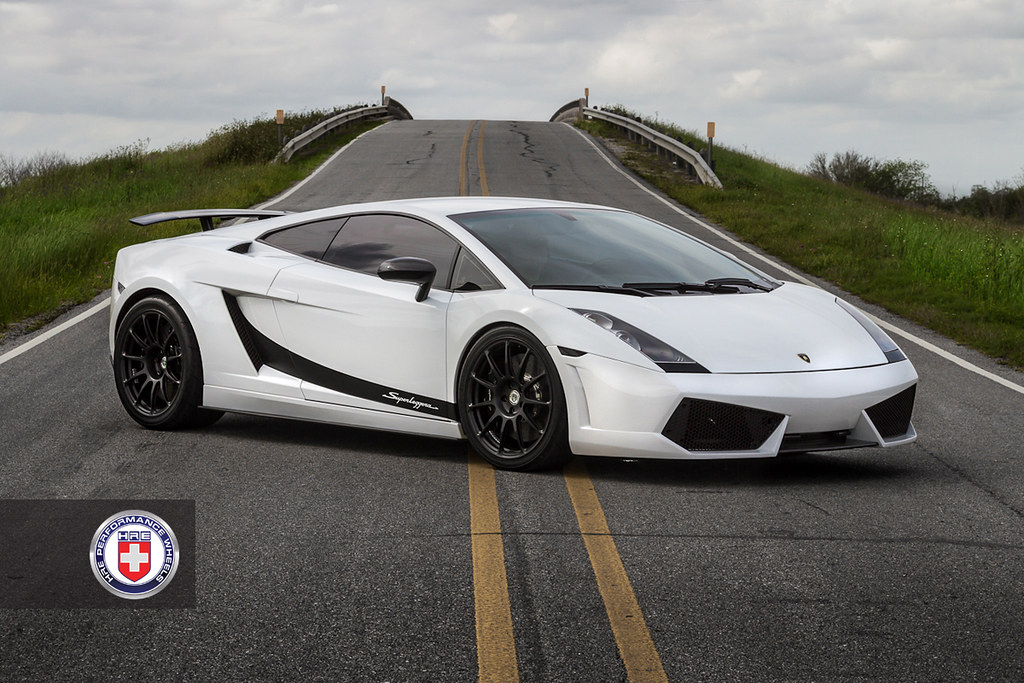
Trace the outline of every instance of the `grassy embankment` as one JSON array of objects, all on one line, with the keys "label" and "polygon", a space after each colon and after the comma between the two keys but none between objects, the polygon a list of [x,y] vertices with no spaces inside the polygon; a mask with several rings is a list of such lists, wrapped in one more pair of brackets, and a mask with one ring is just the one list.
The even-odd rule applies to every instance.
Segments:
[{"label": "grassy embankment", "polygon": [[[863,299],[882,306],[1019,369],[1024,369],[1024,228],[994,221],[984,221],[886,200],[867,193],[814,178],[716,144],[714,152],[717,173],[725,189],[716,190],[685,182],[674,168],[640,147],[625,143],[624,163],[681,203],[710,218],[747,241],[809,273],[832,282]],[[700,150],[703,144],[698,134],[662,124],[662,129]],[[579,125],[598,136],[622,138],[614,127],[600,122],[586,122]]]},{"label": "grassy embankment", "polygon": [[[38,326],[74,304],[87,301],[110,285],[114,256],[125,245],[198,230],[198,223],[177,222],[141,228],[128,223],[128,218],[156,211],[189,208],[246,208],[275,195],[306,176],[334,150],[378,123],[357,124],[320,139],[287,164],[268,164],[277,148],[277,127],[272,119],[237,122],[214,132],[206,141],[155,152],[146,151],[143,144],[125,147],[89,161],[59,167],[0,190],[0,341],[11,330]],[[286,120],[297,128],[313,124],[329,112],[290,113]]]}]

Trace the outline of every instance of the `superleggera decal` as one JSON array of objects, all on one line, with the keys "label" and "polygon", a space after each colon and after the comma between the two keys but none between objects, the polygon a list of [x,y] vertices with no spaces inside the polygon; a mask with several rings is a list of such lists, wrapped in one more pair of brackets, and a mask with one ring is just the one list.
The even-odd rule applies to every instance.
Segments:
[{"label": "superleggera decal", "polygon": [[407,405],[417,410],[424,409],[437,412],[439,408],[433,404],[419,400],[413,396],[402,396],[399,392],[392,390],[382,396],[385,401],[392,401],[399,405]]}]

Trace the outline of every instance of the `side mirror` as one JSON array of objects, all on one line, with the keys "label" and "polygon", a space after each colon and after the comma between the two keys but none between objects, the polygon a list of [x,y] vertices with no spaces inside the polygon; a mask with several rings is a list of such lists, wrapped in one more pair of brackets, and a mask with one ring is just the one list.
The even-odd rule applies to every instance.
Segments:
[{"label": "side mirror", "polygon": [[389,281],[412,282],[420,285],[414,300],[421,302],[426,299],[436,274],[436,268],[430,261],[416,257],[399,257],[384,261],[379,265],[377,273],[380,278]]}]

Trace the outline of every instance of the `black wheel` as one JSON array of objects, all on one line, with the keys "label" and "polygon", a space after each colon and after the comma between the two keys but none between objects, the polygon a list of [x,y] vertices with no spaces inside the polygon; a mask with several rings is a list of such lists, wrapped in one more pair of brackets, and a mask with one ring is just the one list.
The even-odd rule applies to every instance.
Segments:
[{"label": "black wheel", "polygon": [[114,373],[118,394],[129,415],[140,424],[150,429],[169,429],[206,426],[220,418],[222,412],[202,409],[203,374],[200,353],[193,329],[181,310],[173,303],[161,297],[153,296],[141,300],[134,304],[122,320],[115,335],[114,352]]},{"label": "black wheel", "polygon": [[458,408],[463,429],[474,449],[486,460],[495,466],[506,469],[529,470],[561,465],[572,456],[568,446],[565,399],[557,370],[543,346],[531,335],[516,327],[500,327],[487,332],[472,345],[463,363],[458,382]]}]

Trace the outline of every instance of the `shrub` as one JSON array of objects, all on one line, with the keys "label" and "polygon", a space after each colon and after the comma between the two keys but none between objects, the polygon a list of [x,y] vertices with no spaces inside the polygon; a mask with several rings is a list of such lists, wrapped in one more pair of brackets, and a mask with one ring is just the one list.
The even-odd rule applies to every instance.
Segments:
[{"label": "shrub", "polygon": [[[250,120],[237,120],[212,132],[206,144],[207,162],[213,164],[255,164],[266,163],[274,159],[280,148],[278,144],[278,125],[275,117],[258,117]],[[365,107],[365,104],[358,104],[330,110],[309,110],[301,112],[286,112],[282,142],[292,138],[324,120],[353,109]]]},{"label": "shrub", "polygon": [[841,184],[862,189],[892,199],[906,200],[924,204],[934,204],[939,202],[939,194],[926,172],[927,166],[924,162],[899,160],[880,161],[851,150],[841,153],[835,153],[829,161],[826,153],[820,152],[814,156],[807,169],[809,175]]},{"label": "shrub", "polygon": [[996,184],[993,190],[979,184],[973,187],[970,195],[960,198],[954,198],[943,204],[945,208],[956,211],[962,214],[980,218],[993,218],[1017,224],[1024,224],[1024,180],[1016,188],[1005,182]]}]

